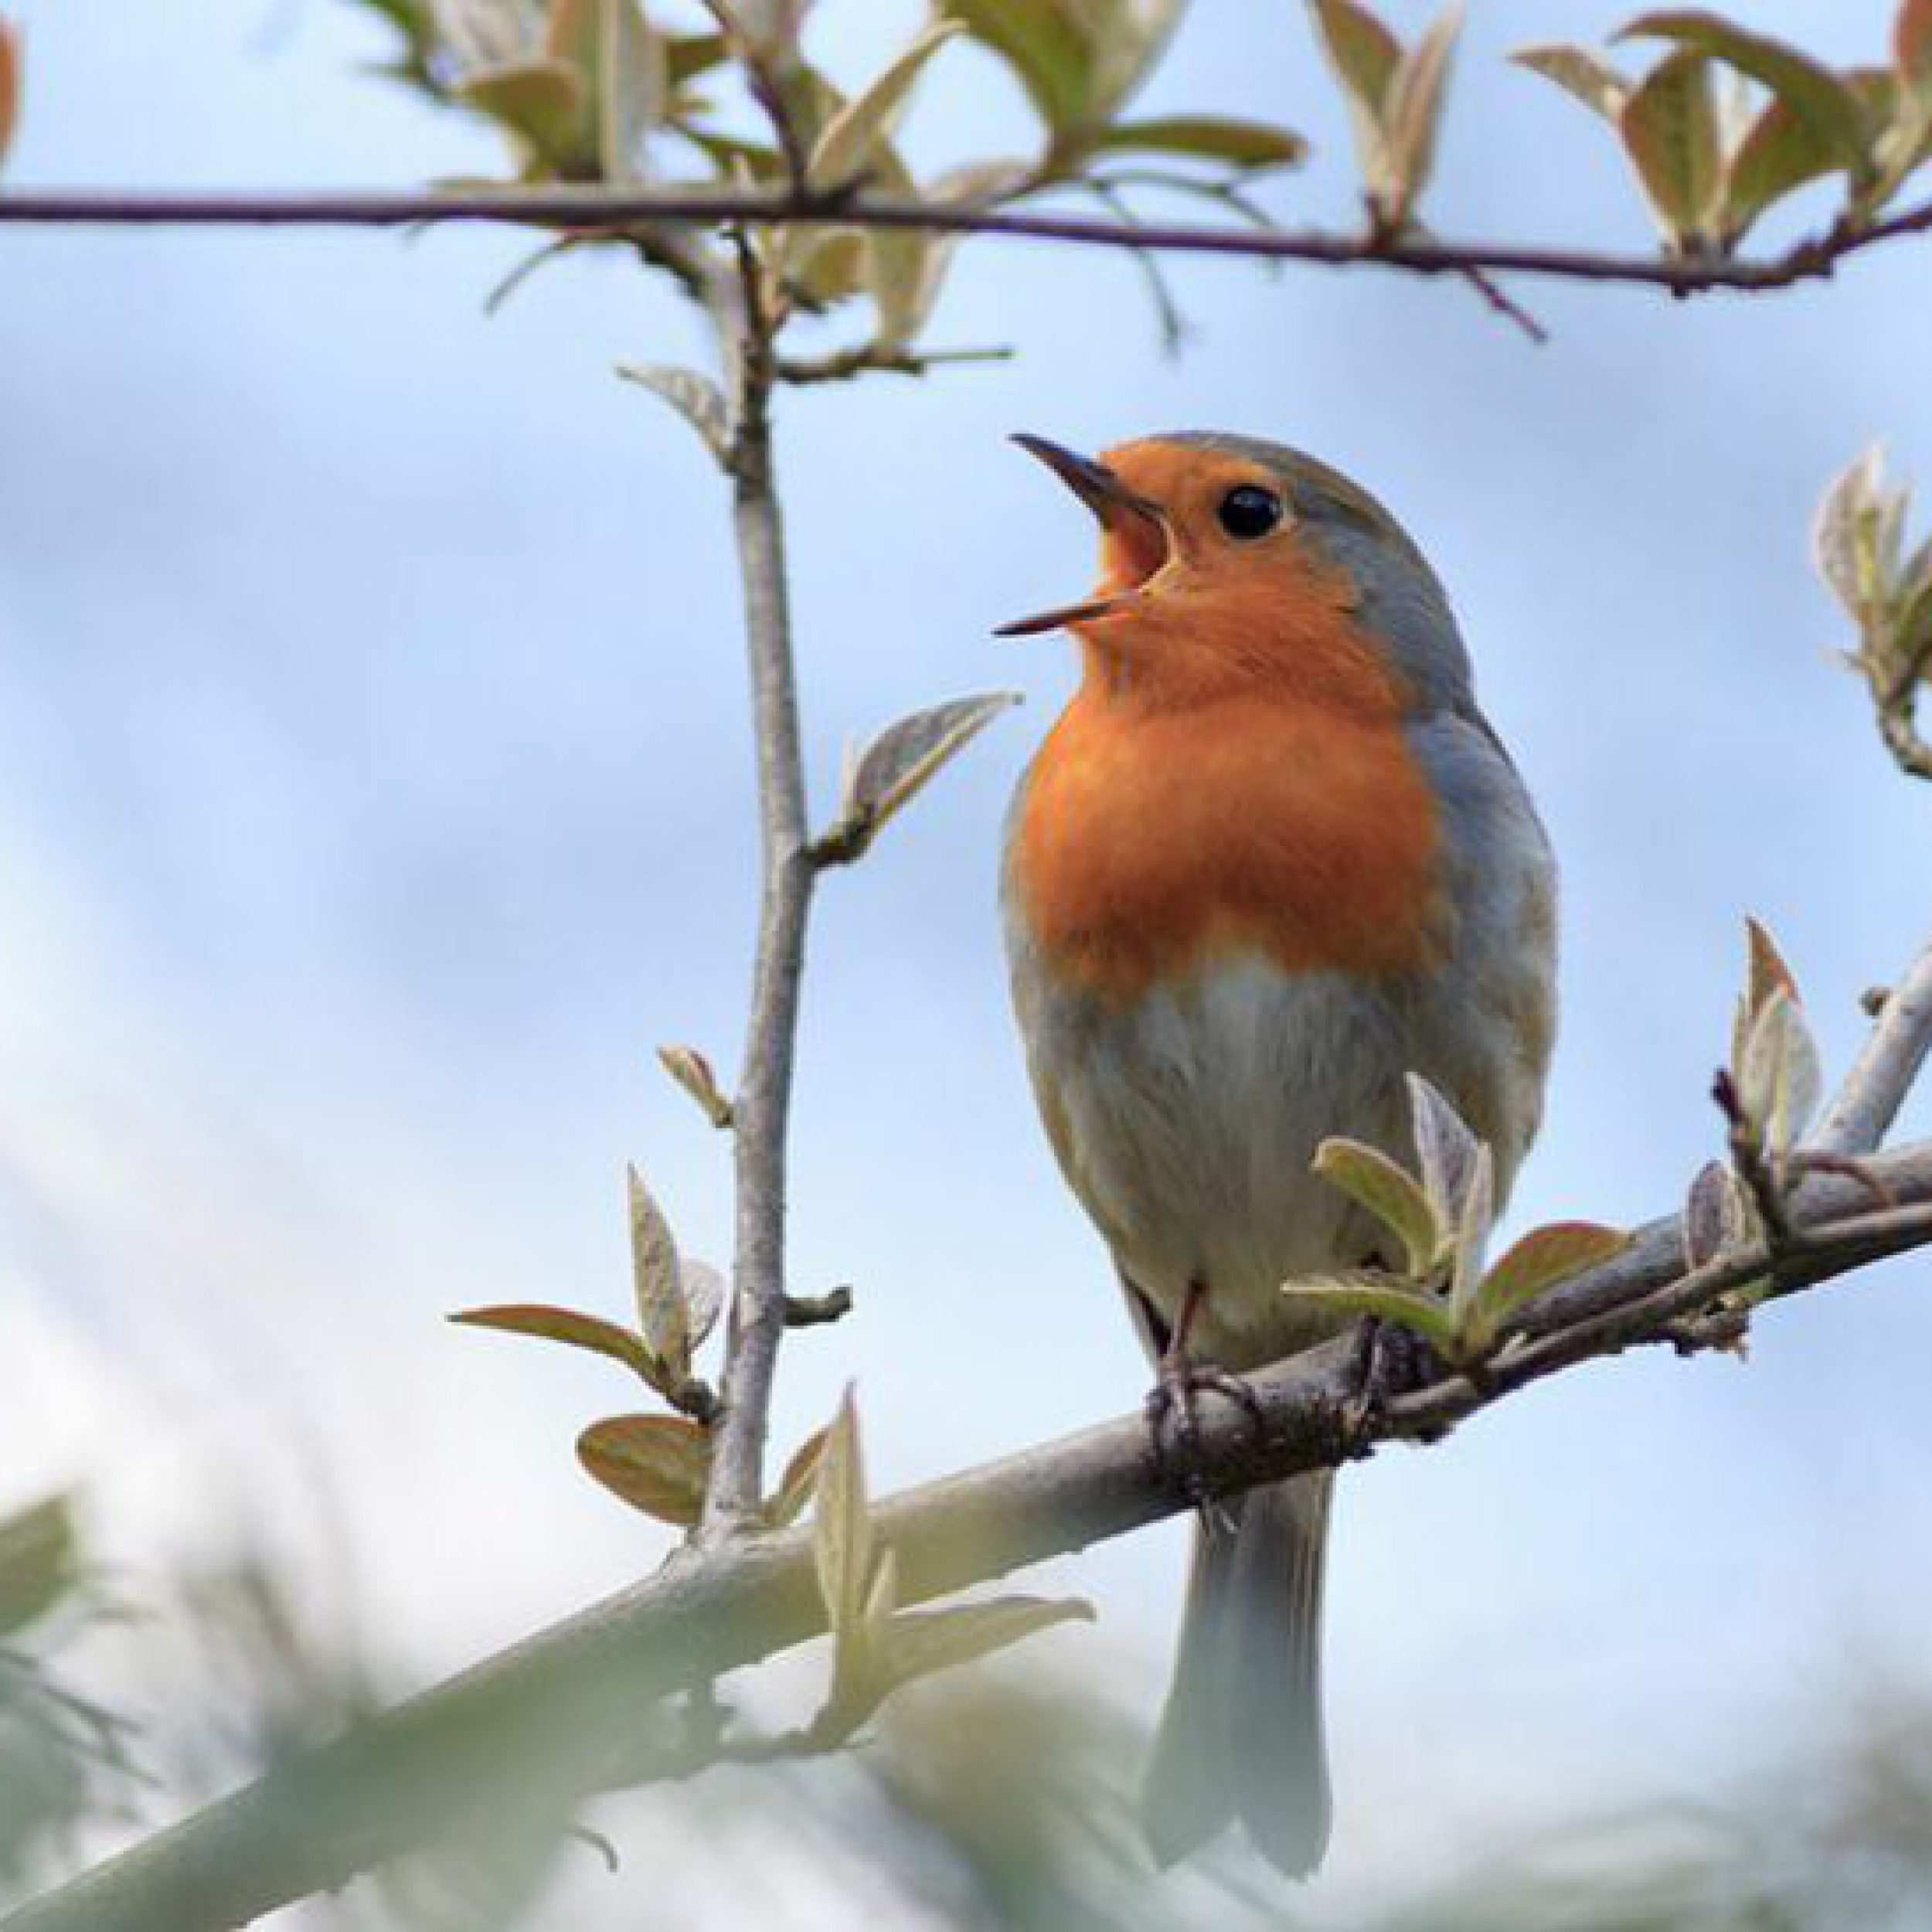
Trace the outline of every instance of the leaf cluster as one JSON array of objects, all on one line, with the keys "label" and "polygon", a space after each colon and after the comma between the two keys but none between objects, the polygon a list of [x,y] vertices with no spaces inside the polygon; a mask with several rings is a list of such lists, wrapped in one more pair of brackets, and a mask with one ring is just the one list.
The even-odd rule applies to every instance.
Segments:
[{"label": "leaf cluster", "polygon": [[1706,10],[1648,12],[1620,29],[1614,39],[1663,41],[1671,50],[1634,81],[1600,52],[1566,43],[1528,48],[1514,56],[1602,117],[1617,133],[1670,249],[1683,257],[1728,256],[1767,210],[1800,188],[1835,175],[1844,185],[1839,231],[1855,233],[1886,206],[1909,176],[1932,157],[1932,5],[1927,0],[1903,0],[1895,19],[1889,64],[1836,70],[1795,46]]},{"label": "leaf cluster", "polygon": [[1381,1149],[1345,1137],[1326,1139],[1316,1152],[1314,1170],[1365,1209],[1389,1234],[1403,1259],[1400,1268],[1319,1281],[1291,1281],[1282,1291],[1310,1307],[1395,1322],[1419,1334],[1445,1361],[1464,1368],[1478,1366],[1495,1351],[1516,1320],[1539,1296],[1620,1253],[1631,1238],[1624,1232],[1583,1220],[1554,1223],[1529,1231],[1492,1264],[1486,1258],[1495,1218],[1496,1189],[1492,1150],[1476,1136],[1447,1097],[1420,1075],[1407,1078],[1417,1166],[1413,1172]]}]

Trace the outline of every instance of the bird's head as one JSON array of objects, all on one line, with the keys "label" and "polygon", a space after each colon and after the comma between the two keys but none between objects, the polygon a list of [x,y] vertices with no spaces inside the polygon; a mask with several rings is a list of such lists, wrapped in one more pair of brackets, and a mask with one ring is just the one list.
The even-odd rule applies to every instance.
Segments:
[{"label": "bird's head", "polygon": [[1085,599],[999,627],[1008,637],[1067,627],[1081,641],[1090,677],[1161,702],[1216,698],[1253,690],[1426,712],[1467,695],[1468,662],[1439,583],[1416,546],[1376,499],[1325,464],[1287,447],[1233,435],[1181,433],[1133,440],[1089,459],[1034,435],[1014,440],[1056,473],[1095,516],[1101,529],[1100,581]]}]

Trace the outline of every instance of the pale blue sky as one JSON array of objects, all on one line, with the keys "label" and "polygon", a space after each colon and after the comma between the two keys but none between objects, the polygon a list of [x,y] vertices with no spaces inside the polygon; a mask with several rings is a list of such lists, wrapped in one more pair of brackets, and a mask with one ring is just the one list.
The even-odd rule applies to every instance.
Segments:
[{"label": "pale blue sky", "polygon": [[[566,263],[488,319],[481,299],[524,245],[510,234],[29,234],[0,236],[0,844],[14,916],[0,991],[0,1395],[13,1415],[0,1495],[86,1475],[112,1546],[134,1557],[206,1530],[211,1493],[247,1497],[298,1553],[318,1470],[352,1526],[361,1611],[418,1682],[625,1580],[663,1547],[574,1472],[573,1430],[629,1396],[614,1369],[440,1325],[451,1307],[511,1298],[624,1307],[621,1163],[641,1162],[693,1251],[723,1259],[729,1218],[724,1148],[648,1063],[661,1039],[734,1058],[749,934],[752,825],[735,587],[718,483],[684,428],[608,370],[700,352],[679,304],[615,262]],[[1129,1406],[1145,1376],[1099,1253],[1036,1135],[1006,1012],[993,899],[997,828],[1014,775],[1070,685],[1064,641],[995,642],[992,624],[1080,588],[1090,567],[1084,522],[1002,439],[1017,427],[1090,446],[1167,427],[1233,428],[1301,444],[1357,474],[1402,515],[1451,587],[1490,707],[1542,801],[1565,869],[1563,1022],[1547,1127],[1515,1213],[1639,1219],[1665,1208],[1719,1139],[1704,1092],[1725,1038],[1746,911],[1767,919],[1800,972],[1835,1068],[1858,1038],[1857,993],[1898,966],[1932,920],[1931,805],[1881,758],[1806,552],[1811,509],[1828,478],[1876,435],[1932,485],[1923,248],[1874,255],[1829,287],[1755,302],[1523,286],[1556,339],[1538,350],[1454,285],[1199,263],[1173,271],[1198,335],[1167,363],[1127,262],[990,243],[964,253],[933,339],[1016,345],[1012,362],[787,400],[783,418],[809,751],[822,817],[845,740],[934,697],[1010,684],[1029,696],[819,902],[799,1077],[794,1257],[799,1287],[855,1283],[859,1315],[790,1350],[781,1427],[802,1434],[856,1376],[880,1485],[935,1474]],[[1329,1604],[1339,1830],[1323,1900],[1340,1908],[1470,1838],[1589,1798],[1685,1790],[1821,1716],[1868,1668],[1932,1679],[1920,1630],[1932,1548],[1911,1409],[1932,1323],[1915,1261],[1767,1318],[1750,1364],[1638,1360],[1565,1378],[1423,1453],[1349,1475]],[[25,0],[32,63],[19,182],[398,182],[494,166],[492,145],[355,72],[380,34],[328,0],[216,0],[192,10]],[[1523,40],[1607,29],[1621,9],[1487,2],[1475,10],[1433,217],[1444,231],[1645,241],[1642,213],[1601,128],[1499,55]],[[1203,0],[1149,102],[1272,114],[1317,139],[1317,165],[1269,191],[1288,216],[1348,218],[1346,132],[1292,5]],[[1163,1671],[1182,1560],[1175,1530],[1056,1566],[1101,1608],[1100,1631],[1050,1641],[1112,1662],[1151,1700]],[[928,162],[1012,145],[1022,124],[990,66],[949,53],[911,142]],[[855,75],[903,38],[916,7],[823,0],[823,57]],[[1841,58],[1876,51],[1889,7],[1811,0],[1756,15]]]}]

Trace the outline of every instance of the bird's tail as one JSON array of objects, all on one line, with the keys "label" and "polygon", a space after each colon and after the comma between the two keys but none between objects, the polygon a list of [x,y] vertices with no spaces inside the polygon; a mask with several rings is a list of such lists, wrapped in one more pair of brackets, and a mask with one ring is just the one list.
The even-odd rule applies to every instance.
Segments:
[{"label": "bird's tail", "polygon": [[1183,1857],[1240,1817],[1260,1852],[1289,1877],[1306,1877],[1319,1864],[1329,1836],[1331,1809],[1321,1717],[1320,1650],[1325,1550],[1332,1475],[1324,1471],[1258,1489],[1205,1512],[1199,1529],[1175,1673],[1156,1737],[1142,1801],[1143,1825],[1151,1851],[1163,1866]]}]

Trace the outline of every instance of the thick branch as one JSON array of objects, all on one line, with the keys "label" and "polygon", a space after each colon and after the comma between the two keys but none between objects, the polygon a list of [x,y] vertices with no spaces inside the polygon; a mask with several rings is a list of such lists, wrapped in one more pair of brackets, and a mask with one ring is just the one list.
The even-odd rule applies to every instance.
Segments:
[{"label": "thick branch", "polygon": [[1932,942],[1928,942],[1899,982],[1886,994],[1864,1046],[1819,1128],[1814,1145],[1826,1154],[1855,1158],[1871,1153],[1888,1132],[1932,1048]]},{"label": "thick branch", "polygon": [[1373,264],[1434,276],[1507,274],[1654,287],[1682,294],[1713,290],[1765,291],[1829,277],[1840,260],[1887,242],[1932,230],[1932,201],[1860,227],[1841,226],[1776,255],[1757,259],[1626,255],[1563,247],[1442,240],[1430,237],[1121,222],[1009,208],[934,203],[886,196],[804,193],[791,191],[542,188],[474,191],[177,192],[94,189],[0,190],[0,224],[394,226],[477,222],[525,224],[583,234],[634,230],[645,224],[752,223],[923,230],[1148,251],[1215,254],[1344,266]]},{"label": "thick branch", "polygon": [[[5,1920],[3,1932],[216,1932],[513,1807],[550,1807],[561,1816],[654,1722],[656,1701],[816,1634],[824,1628],[807,1531],[794,1529],[681,1556],[655,1575],[180,1823]],[[1774,1258],[1757,1247],[1685,1273],[1677,1219],[1652,1223],[1621,1256],[1530,1310],[1526,1333],[1476,1379],[1452,1375],[1366,1419],[1354,1416],[1358,1352],[1344,1341],[1312,1351],[1251,1379],[1266,1427],[1260,1435],[1228,1405],[1209,1404],[1201,1418],[1202,1478],[1214,1494],[1364,1454],[1382,1440],[1431,1438],[1533,1379],[1641,1342],[1681,1342],[1683,1322],[1723,1293],[1774,1271],[1777,1294],[1790,1294],[1887,1255],[1932,1243],[1932,1141],[1873,1158],[1869,1168],[1897,1206],[1870,1213],[1870,1188],[1855,1177],[1823,1175],[1806,1187],[1798,1234]],[[1192,1495],[1151,1461],[1145,1420],[1137,1413],[881,1502],[876,1526],[896,1550],[903,1601],[937,1596],[1187,1510]]]}]

